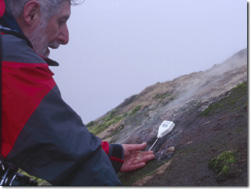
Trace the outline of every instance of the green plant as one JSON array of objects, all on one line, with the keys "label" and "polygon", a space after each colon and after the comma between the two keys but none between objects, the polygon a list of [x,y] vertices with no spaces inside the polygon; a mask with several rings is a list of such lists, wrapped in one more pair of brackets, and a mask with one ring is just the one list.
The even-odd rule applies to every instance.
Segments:
[{"label": "green plant", "polygon": [[218,157],[213,158],[208,162],[208,166],[212,169],[217,173],[217,177],[222,176],[228,176],[230,167],[236,162],[236,152],[229,151],[225,151],[217,156]]},{"label": "green plant", "polygon": [[89,122],[87,125],[86,123],[86,127],[90,127],[95,125],[97,123],[94,121]]},{"label": "green plant", "polygon": [[172,93],[168,92],[161,94],[157,94],[152,98],[154,99],[158,99],[162,100],[169,96],[171,96]]},{"label": "green plant", "polygon": [[105,119],[108,121],[104,121],[104,122],[97,125],[93,126],[92,127],[88,128],[90,132],[91,132],[96,135],[100,133],[109,127],[110,125],[120,122],[124,117],[123,115],[119,115],[111,119]]},{"label": "green plant", "polygon": [[130,111],[129,110],[128,116],[130,116],[134,114],[141,109],[142,105],[138,105],[135,107]]},{"label": "green plant", "polygon": [[105,123],[106,122],[112,119],[114,116],[116,112],[116,109],[115,109],[110,112],[108,114],[104,119]]}]

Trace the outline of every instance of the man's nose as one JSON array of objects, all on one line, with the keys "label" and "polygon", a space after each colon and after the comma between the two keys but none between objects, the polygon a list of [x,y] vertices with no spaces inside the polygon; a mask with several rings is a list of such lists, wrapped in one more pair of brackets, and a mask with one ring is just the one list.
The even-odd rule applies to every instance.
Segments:
[{"label": "man's nose", "polygon": [[63,27],[59,34],[58,39],[59,43],[63,45],[66,45],[69,41],[69,34],[68,27],[66,26],[64,27]]}]

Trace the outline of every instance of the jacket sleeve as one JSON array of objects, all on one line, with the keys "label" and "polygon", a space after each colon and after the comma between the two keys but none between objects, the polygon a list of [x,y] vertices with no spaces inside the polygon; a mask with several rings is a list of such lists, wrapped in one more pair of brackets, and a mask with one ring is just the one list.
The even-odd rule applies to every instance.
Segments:
[{"label": "jacket sleeve", "polygon": [[[55,86],[42,100],[38,107],[31,116],[20,133],[11,152],[9,153],[7,158],[24,170],[31,174],[47,180],[54,185],[121,185],[113,167],[120,168],[117,164],[117,159],[122,158],[122,147],[119,145],[109,145],[106,143],[101,144],[101,140],[89,132],[82,122],[79,116],[62,100],[57,86]],[[109,150],[105,152],[102,148],[103,146],[109,147]],[[113,155],[118,155],[116,160]],[[111,162],[108,157],[111,157]]]},{"label": "jacket sleeve", "polygon": [[109,158],[111,161],[112,165],[116,172],[118,172],[119,171],[121,167],[124,162],[124,158],[123,147],[121,145],[117,144],[108,144],[108,142],[104,141],[102,143],[102,147],[103,149],[109,157]]}]

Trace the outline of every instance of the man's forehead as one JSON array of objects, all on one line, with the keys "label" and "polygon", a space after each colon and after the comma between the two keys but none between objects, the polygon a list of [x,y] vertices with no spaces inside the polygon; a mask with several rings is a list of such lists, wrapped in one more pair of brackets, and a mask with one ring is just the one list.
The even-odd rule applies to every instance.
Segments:
[{"label": "man's forehead", "polygon": [[60,3],[60,6],[58,11],[57,14],[58,17],[64,17],[69,18],[71,13],[71,5],[68,1],[64,1]]},{"label": "man's forehead", "polygon": [[61,3],[60,1],[60,5],[59,3],[60,8],[69,8],[70,10],[71,5],[70,1],[62,1]]}]

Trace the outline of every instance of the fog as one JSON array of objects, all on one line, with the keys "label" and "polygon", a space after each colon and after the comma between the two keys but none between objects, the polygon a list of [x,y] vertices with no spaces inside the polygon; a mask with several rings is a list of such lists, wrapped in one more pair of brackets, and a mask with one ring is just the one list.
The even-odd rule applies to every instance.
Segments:
[{"label": "fog", "polygon": [[177,1],[171,0],[86,0],[83,4],[72,7],[72,14],[68,24],[70,35],[70,40],[69,44],[51,52],[51,58],[59,62],[60,66],[52,69],[55,74],[55,78],[64,99],[82,118],[85,124],[95,119],[122,103],[124,99],[140,92],[148,86],[160,82],[168,81],[183,75],[208,69],[215,64],[221,63],[234,54],[247,46],[247,2],[242,0],[181,0]]}]

